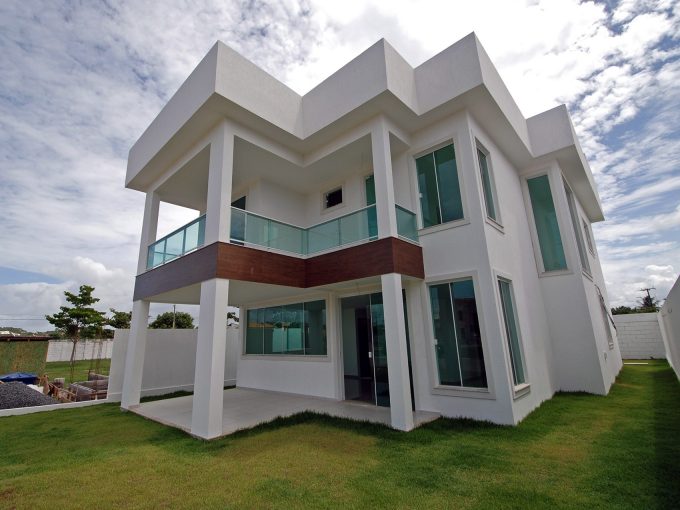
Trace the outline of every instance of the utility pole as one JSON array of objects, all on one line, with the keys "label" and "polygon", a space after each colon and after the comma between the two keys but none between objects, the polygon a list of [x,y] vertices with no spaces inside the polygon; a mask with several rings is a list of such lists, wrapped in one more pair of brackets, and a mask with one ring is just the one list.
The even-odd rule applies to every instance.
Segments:
[{"label": "utility pole", "polygon": [[645,288],[639,289],[639,290],[647,293],[647,298],[650,299],[651,299],[650,290],[657,290],[653,287],[651,288]]},{"label": "utility pole", "polygon": [[175,329],[175,325],[176,311],[176,306],[177,305],[173,304],[173,316],[172,329]]}]

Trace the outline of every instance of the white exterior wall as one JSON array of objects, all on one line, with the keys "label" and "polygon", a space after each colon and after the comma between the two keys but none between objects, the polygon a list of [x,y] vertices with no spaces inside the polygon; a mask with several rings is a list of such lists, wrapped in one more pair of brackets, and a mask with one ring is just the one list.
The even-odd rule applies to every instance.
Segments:
[{"label": "white exterior wall", "polygon": [[657,313],[640,313],[638,314],[625,314],[613,316],[617,329],[617,335],[622,357],[624,359],[666,359],[666,351],[661,332],[661,325]]},{"label": "white exterior wall", "polygon": [[[141,391],[141,396],[160,395],[177,391],[193,391],[197,340],[198,329],[149,329],[147,333],[146,351],[144,362]],[[129,330],[115,330],[114,345],[109,377],[108,401],[120,401],[122,389],[123,377]],[[237,358],[239,352],[239,327],[228,327],[224,385],[234,385],[236,381]]]},{"label": "white exterior wall", "polygon": [[[105,339],[101,340],[83,340],[79,341],[76,347],[75,360],[109,359],[112,357],[113,345],[113,339]],[[50,340],[46,362],[70,361],[73,344],[70,340]]]},{"label": "white exterior wall", "polygon": [[[471,118],[471,133],[475,151],[477,140],[488,152],[488,163],[494,184],[497,201],[497,213],[501,226],[486,218],[486,209],[483,210],[487,247],[494,276],[493,284],[494,296],[493,311],[495,320],[503,327],[504,323],[498,290],[497,278],[501,277],[511,280],[522,346],[526,381],[530,386],[530,391],[513,400],[514,420],[519,421],[542,402],[552,396],[555,390],[550,333],[543,300],[537,298],[542,292],[532,248],[530,228],[526,214],[521,181],[518,170],[511,164],[495,143],[475,120]],[[508,371],[508,384],[512,384],[512,376],[509,350],[505,333],[501,331],[501,335],[493,339],[502,346]],[[475,158],[475,175],[478,192],[474,199],[485,205],[478,162]]]},{"label": "white exterior wall", "polygon": [[662,334],[664,343],[666,350],[666,357],[680,380],[680,277],[670,291],[663,306],[660,311],[659,316],[660,322],[662,326]]}]

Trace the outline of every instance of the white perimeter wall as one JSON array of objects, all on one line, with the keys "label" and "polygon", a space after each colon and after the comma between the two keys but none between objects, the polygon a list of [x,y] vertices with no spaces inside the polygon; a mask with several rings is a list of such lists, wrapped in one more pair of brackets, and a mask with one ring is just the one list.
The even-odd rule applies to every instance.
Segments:
[{"label": "white perimeter wall", "polygon": [[[148,329],[142,381],[141,396],[158,395],[179,391],[193,391],[197,337],[198,329]],[[111,363],[108,400],[120,402],[129,330],[116,330],[114,339],[113,354]],[[239,343],[239,328],[229,327],[227,333],[227,353],[225,359],[225,385],[232,385],[236,383],[236,361],[240,352]]]},{"label": "white perimeter wall", "polygon": [[[108,359],[112,357],[113,347],[113,339],[106,339],[104,340],[90,340],[77,342],[75,360]],[[73,345],[71,340],[50,340],[47,355],[47,362],[70,361],[71,354]]]},{"label": "white perimeter wall", "polygon": [[674,369],[679,379],[680,377],[680,279],[678,279],[672,288],[668,295],[664,305],[659,314],[662,327],[663,340],[666,348],[666,356],[669,362]]},{"label": "white perimeter wall", "polygon": [[658,359],[666,359],[666,352],[661,332],[659,318],[656,313],[642,313],[638,314],[613,315],[613,318],[617,328],[617,333],[622,359],[645,359],[649,358]]}]

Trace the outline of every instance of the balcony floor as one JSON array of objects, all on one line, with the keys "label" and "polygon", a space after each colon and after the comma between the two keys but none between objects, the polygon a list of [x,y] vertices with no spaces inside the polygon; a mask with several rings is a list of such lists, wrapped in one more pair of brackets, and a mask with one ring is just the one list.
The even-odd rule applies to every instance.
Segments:
[{"label": "balcony floor", "polygon": [[[286,417],[306,411],[310,411],[348,419],[384,424],[390,426],[390,409],[352,401],[340,401],[329,399],[269,391],[240,388],[224,390],[223,405],[223,426],[222,435],[229,435],[239,430],[251,428],[279,417]],[[187,396],[144,403],[130,410],[141,416],[190,433],[192,413],[193,396]],[[424,411],[414,411],[414,420],[416,427],[439,418],[441,414]]]}]

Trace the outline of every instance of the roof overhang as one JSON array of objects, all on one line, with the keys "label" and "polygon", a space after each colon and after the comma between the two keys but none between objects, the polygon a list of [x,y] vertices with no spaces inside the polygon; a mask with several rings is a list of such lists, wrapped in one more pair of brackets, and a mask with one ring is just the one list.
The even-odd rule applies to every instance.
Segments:
[{"label": "roof overhang", "polygon": [[384,115],[408,134],[458,111],[467,109],[493,138],[510,161],[521,169],[545,158],[557,158],[591,221],[604,219],[592,176],[573,129],[566,107],[561,106],[528,119],[524,118],[476,36],[472,33],[416,68],[411,67],[384,39],[379,41],[302,97],[221,42],[216,43],[130,150],[126,179],[127,187],[145,192],[175,162],[201,140],[224,118],[229,118],[301,155],[313,152],[354,127],[378,115]]}]

